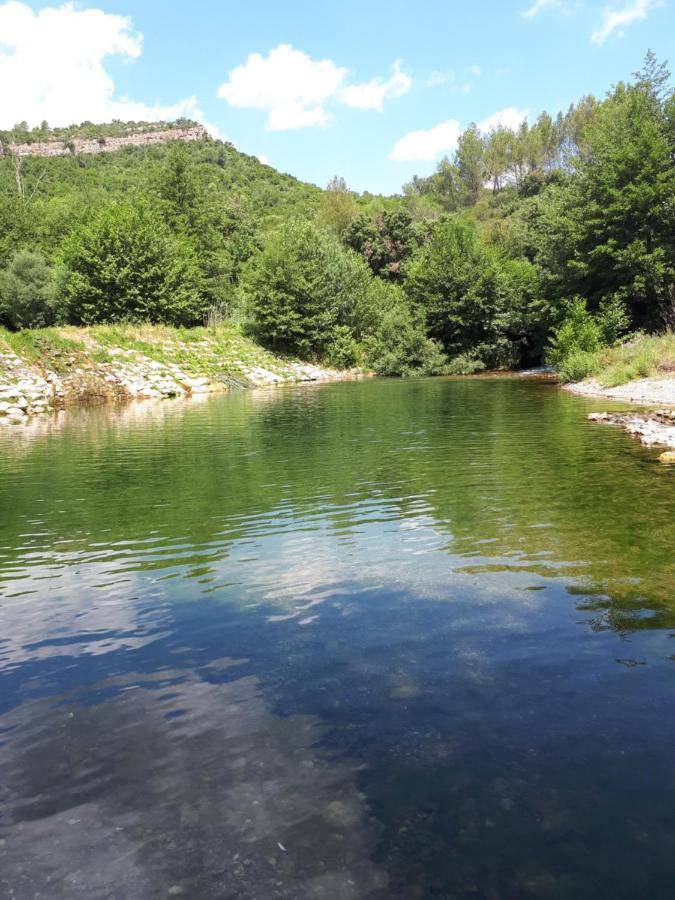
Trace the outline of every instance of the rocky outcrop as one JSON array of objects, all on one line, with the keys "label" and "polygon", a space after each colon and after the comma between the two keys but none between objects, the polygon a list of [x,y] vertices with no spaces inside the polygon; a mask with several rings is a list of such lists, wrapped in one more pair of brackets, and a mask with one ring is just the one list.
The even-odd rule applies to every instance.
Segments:
[{"label": "rocky outcrop", "polygon": [[89,155],[119,151],[127,147],[141,147],[166,143],[171,140],[186,141],[204,140],[209,135],[204,127],[198,125],[187,128],[177,128],[129,134],[125,136],[90,139],[74,138],[70,141],[48,141],[18,144],[11,144],[5,149],[0,141],[0,157],[7,154],[20,157],[52,157],[83,154]]}]

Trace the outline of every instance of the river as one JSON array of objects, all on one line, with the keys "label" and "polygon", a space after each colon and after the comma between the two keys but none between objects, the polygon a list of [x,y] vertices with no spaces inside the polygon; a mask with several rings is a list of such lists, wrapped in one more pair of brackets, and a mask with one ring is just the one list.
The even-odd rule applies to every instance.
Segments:
[{"label": "river", "polygon": [[0,430],[0,896],[136,900],[169,897],[246,900],[377,900],[674,897],[675,867],[675,471],[621,431],[589,424],[585,413],[608,405],[566,395],[551,383],[510,379],[381,380],[246,392],[204,400],[73,412],[33,429]]}]

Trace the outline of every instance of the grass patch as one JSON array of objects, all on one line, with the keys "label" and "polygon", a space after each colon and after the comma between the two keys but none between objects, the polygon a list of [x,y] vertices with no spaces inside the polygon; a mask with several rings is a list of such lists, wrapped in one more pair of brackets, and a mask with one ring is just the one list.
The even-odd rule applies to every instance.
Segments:
[{"label": "grass patch", "polygon": [[560,377],[563,382],[577,382],[593,376],[599,372],[600,364],[597,353],[590,352],[581,350],[577,350],[566,357],[560,365],[559,372]]},{"label": "grass patch", "polygon": [[261,367],[283,376],[290,374],[287,360],[266,350],[242,333],[240,326],[230,323],[190,329],[140,323],[121,323],[80,328],[68,326],[13,333],[0,329],[0,350],[3,346],[15,353],[28,365],[40,366],[64,373],[75,364],[86,368],[87,364],[115,364],[115,360],[131,362],[137,354],[165,365],[176,365],[188,374],[214,377],[242,375],[242,367]]},{"label": "grass patch", "polygon": [[559,374],[562,382],[578,382],[594,376],[603,387],[610,388],[643,378],[675,377],[675,332],[669,331],[659,335],[636,335],[625,343],[609,348],[605,347],[596,351],[584,351],[578,350],[570,354],[560,363]]},{"label": "grass patch", "polygon": [[595,354],[595,372],[600,383],[606,387],[614,387],[641,378],[671,376],[675,377],[675,333],[668,332],[661,335],[647,336],[639,336],[622,345],[600,351]]},{"label": "grass patch", "polygon": [[30,365],[42,366],[57,371],[64,371],[73,365],[74,359],[78,359],[84,355],[86,350],[85,344],[80,340],[64,335],[60,329],[52,328],[35,330],[28,330],[17,332],[10,332],[0,328],[0,343]]}]

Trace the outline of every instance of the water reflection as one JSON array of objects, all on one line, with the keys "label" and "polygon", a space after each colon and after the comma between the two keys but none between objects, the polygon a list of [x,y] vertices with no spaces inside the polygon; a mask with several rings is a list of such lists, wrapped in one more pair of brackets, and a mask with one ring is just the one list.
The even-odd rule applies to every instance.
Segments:
[{"label": "water reflection", "polygon": [[24,703],[4,726],[12,733],[0,751],[5,790],[3,806],[12,808],[12,820],[3,849],[1,882],[4,896],[37,896],[48,888],[50,896],[143,898],[156,896],[325,897],[370,896],[387,885],[387,874],[370,859],[379,833],[355,784],[356,764],[327,758],[313,747],[321,735],[321,724],[311,716],[274,717],[269,711],[254,675],[223,683],[219,676],[237,661],[221,659],[200,673],[168,668],[152,675],[133,671],[92,684],[83,697],[77,690],[51,704],[41,700]]},{"label": "water reflection", "polygon": [[18,437],[0,433],[0,771],[0,892],[12,896],[418,898],[620,897],[673,895],[673,656],[672,474],[623,434],[587,426],[584,413],[594,405],[533,382],[436,382],[373,382],[247,393],[200,404],[162,404],[71,415]]}]

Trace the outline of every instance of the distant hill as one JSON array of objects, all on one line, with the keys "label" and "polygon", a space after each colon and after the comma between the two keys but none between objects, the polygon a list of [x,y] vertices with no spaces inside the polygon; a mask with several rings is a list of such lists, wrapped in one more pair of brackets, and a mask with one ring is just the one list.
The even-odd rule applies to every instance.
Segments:
[{"label": "distant hill", "polygon": [[21,125],[9,131],[0,131],[0,143],[4,157],[0,159],[0,201],[10,202],[17,197],[17,164],[20,168],[24,198],[29,198],[32,205],[43,206],[47,219],[52,219],[56,204],[65,211],[101,206],[117,197],[128,198],[147,185],[152,173],[167,155],[173,141],[183,141],[192,162],[215,196],[222,196],[223,203],[245,206],[264,231],[291,215],[305,215],[318,207],[322,190],[262,163],[257,158],[240,152],[230,143],[211,139],[200,124],[183,118],[173,122],[149,123],[119,122],[97,125],[88,122],[60,129],[51,129],[46,125],[30,130]]}]

